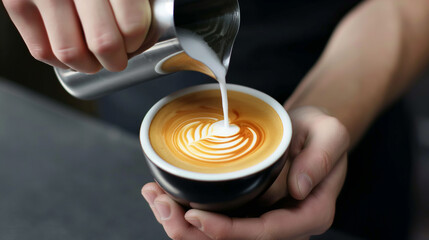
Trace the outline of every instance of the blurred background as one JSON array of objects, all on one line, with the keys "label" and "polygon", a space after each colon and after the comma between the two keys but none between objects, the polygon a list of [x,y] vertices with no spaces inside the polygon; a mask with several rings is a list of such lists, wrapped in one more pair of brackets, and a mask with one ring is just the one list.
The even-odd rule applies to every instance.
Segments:
[{"label": "blurred background", "polygon": [[[57,80],[51,67],[37,61],[32,58],[18,33],[0,3],[0,78],[0,97],[0,106],[9,111],[0,110],[0,115],[12,113],[30,120],[34,117],[30,111],[34,103],[34,109],[42,109],[37,113],[55,110],[56,117],[50,119],[48,124],[56,131],[56,135],[70,138],[75,133],[66,131],[68,124],[76,124],[80,121],[85,122],[86,126],[76,126],[88,130],[83,140],[87,149],[66,148],[71,154],[57,156],[58,159],[72,159],[76,165],[38,172],[23,170],[25,164],[36,164],[40,160],[43,164],[43,159],[32,159],[32,163],[20,162],[30,144],[34,149],[28,151],[36,154],[42,151],[56,151],[55,136],[48,137],[44,135],[33,141],[15,138],[14,131],[17,136],[33,135],[37,129],[28,129],[18,121],[4,115],[0,120],[0,239],[29,239],[28,236],[45,236],[42,238],[51,239],[86,239],[82,236],[107,236],[118,239],[127,235],[129,240],[137,238],[142,231],[163,232],[155,223],[138,193],[140,185],[150,180],[150,176],[142,176],[144,171],[143,156],[139,150],[137,137],[140,123],[149,107],[161,98],[175,89],[177,84],[195,73],[180,73],[155,82],[149,82],[95,101],[82,101],[69,96]],[[410,239],[429,239],[429,130],[429,70],[421,78],[405,96],[405,102],[413,123],[413,155],[411,197],[413,203]],[[128,175],[119,175],[113,171],[117,163],[100,160],[89,164],[84,158],[98,153],[105,150],[106,156],[117,154],[116,159],[124,165]],[[75,184],[66,185],[68,181],[77,182],[85,186],[93,184],[93,190],[101,188],[103,193],[83,192],[82,188],[70,193],[64,200],[54,193],[71,191],[63,187],[78,188]],[[105,206],[126,206],[130,200],[124,197],[116,199],[119,193],[126,196],[132,192],[132,202],[137,204],[134,212],[132,209],[124,213],[120,209],[104,208],[96,205],[104,201],[111,203]],[[83,179],[68,179],[63,176],[73,175],[72,171],[86,171],[93,178]],[[105,185],[99,186],[93,182],[114,178],[118,186]],[[15,186],[26,186],[30,189],[37,189],[29,194],[16,192]],[[135,94],[145,95],[142,102],[136,103],[126,97]],[[51,174],[58,171],[59,176],[54,174],[46,180],[38,182],[41,177],[36,174]],[[211,81],[204,77],[197,81],[188,81],[186,85]],[[44,141],[53,141],[49,148],[43,149],[39,144]],[[92,198],[85,200],[72,195],[76,193],[86,194]],[[77,201],[73,207],[60,205],[65,201]],[[107,229],[121,226],[122,232],[112,233]],[[33,209],[42,206],[47,206],[35,214]],[[164,235],[150,235],[152,240]],[[82,151],[89,155],[79,155],[75,151]],[[41,219],[47,220],[39,225],[35,223]],[[64,181],[64,185],[59,184],[55,185],[55,181]],[[111,150],[121,144],[121,150]],[[147,215],[146,219],[140,219],[138,215]],[[155,93],[151,89],[159,88],[164,87]],[[101,215],[104,223],[97,223]],[[42,232],[50,228],[51,234]],[[21,128],[26,133],[19,135]],[[31,175],[35,178],[30,178],[23,175]],[[144,229],[139,232],[131,229]],[[68,145],[61,142],[61,146]],[[126,186],[133,186],[129,190]],[[10,124],[17,121],[16,125]]]}]

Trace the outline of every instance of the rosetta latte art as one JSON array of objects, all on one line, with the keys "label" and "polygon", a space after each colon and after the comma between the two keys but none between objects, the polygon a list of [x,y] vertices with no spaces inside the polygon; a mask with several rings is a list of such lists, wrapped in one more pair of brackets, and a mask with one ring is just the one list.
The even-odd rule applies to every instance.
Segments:
[{"label": "rosetta latte art", "polygon": [[230,129],[219,131],[220,127],[220,119],[208,117],[201,117],[186,120],[177,126],[173,133],[173,145],[177,151],[194,160],[205,162],[213,163],[217,162],[222,163],[236,160],[253,152],[260,147],[264,137],[263,130],[257,125],[248,121],[239,121],[233,122]]},{"label": "rosetta latte art", "polygon": [[161,159],[178,168],[192,172],[214,174],[235,172],[255,166],[272,156],[281,143],[284,132],[282,122],[276,111],[269,105],[263,101],[251,95],[235,91],[228,92],[229,112],[228,110],[229,127],[225,124],[219,89],[214,89],[188,94],[176,99],[160,109],[152,121],[149,132],[151,145]]}]

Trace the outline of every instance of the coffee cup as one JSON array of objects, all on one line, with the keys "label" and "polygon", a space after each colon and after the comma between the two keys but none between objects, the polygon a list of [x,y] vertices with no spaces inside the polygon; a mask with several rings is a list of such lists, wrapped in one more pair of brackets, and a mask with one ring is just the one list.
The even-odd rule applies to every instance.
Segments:
[{"label": "coffee cup", "polygon": [[[209,134],[205,135],[204,131],[208,132],[216,128],[217,121],[216,116],[222,117],[219,84],[204,84],[181,90],[162,99],[151,108],[145,117],[141,125],[140,136],[141,145],[149,168],[155,180],[165,191],[169,195],[179,203],[185,206],[210,211],[229,211],[250,202],[265,192],[278,176],[284,166],[292,135],[292,127],[290,118],[282,105],[265,93],[243,86],[227,84],[231,126],[240,128],[233,139],[223,136],[212,141],[229,140],[224,147],[213,150],[208,144]],[[182,119],[190,108],[199,108],[192,111],[192,121]],[[170,144],[168,138],[172,137],[176,138],[176,134],[178,138]],[[204,138],[205,142],[199,147],[197,142]],[[218,106],[205,106],[205,104],[217,104],[212,102],[218,102]],[[201,115],[203,120],[193,121]],[[210,116],[203,113],[207,108],[209,112]],[[169,149],[175,147],[181,148],[179,150]],[[192,129],[187,132],[181,128]],[[189,140],[192,146],[188,147]]]}]

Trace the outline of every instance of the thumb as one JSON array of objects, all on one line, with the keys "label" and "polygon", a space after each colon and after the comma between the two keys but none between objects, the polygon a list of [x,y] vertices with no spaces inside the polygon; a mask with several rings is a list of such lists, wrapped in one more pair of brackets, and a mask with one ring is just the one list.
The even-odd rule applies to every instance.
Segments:
[{"label": "thumb", "polygon": [[292,165],[288,177],[288,188],[291,195],[296,199],[301,200],[305,199],[312,190],[315,187],[326,177],[337,163],[346,153],[349,143],[349,138],[348,133],[344,126],[336,119],[328,116],[310,128],[305,145],[301,152],[293,160]]}]

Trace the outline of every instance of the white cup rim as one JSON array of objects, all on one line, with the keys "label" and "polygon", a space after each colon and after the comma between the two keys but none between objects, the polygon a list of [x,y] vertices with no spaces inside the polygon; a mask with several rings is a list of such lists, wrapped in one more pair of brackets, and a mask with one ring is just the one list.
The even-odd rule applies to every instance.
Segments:
[{"label": "white cup rim", "polygon": [[231,84],[227,84],[227,90],[242,92],[258,98],[270,105],[275,110],[279,116],[283,125],[283,137],[277,149],[268,157],[266,159],[255,165],[247,168],[232,172],[224,173],[201,173],[185,170],[172,165],[161,158],[152,147],[149,136],[149,128],[153,119],[159,110],[168,103],[182,96],[195,92],[207,90],[219,89],[219,84],[214,83],[212,84],[204,84],[195,86],[180,90],[172,94],[165,97],[156,103],[147,113],[142,123],[140,131],[140,141],[144,152],[151,162],[164,171],[182,178],[200,181],[225,181],[237,179],[252,175],[269,167],[281,158],[289,146],[292,136],[292,126],[290,118],[283,106],[270,96],[255,89],[239,85]]}]

